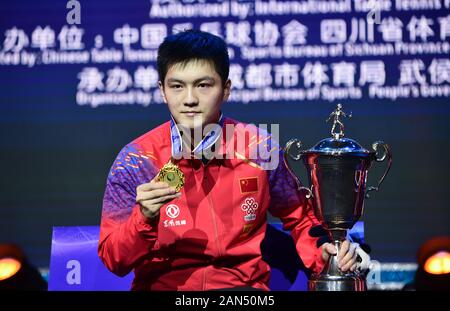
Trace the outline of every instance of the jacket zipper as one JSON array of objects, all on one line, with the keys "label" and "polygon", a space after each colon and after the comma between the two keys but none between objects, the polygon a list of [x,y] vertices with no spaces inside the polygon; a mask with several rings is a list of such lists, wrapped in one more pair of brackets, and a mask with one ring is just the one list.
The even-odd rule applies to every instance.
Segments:
[{"label": "jacket zipper", "polygon": [[[215,214],[215,210],[214,205],[212,201],[212,199],[209,193],[207,195],[208,201],[210,205],[210,208],[214,230],[216,243],[218,255],[219,257],[222,256],[221,247],[218,236],[218,229]],[[209,186],[210,186],[210,181],[207,179],[209,178],[205,178]]]},{"label": "jacket zipper", "polygon": [[206,289],[206,270],[208,267],[207,265],[203,270],[202,286],[202,291],[205,291]]}]

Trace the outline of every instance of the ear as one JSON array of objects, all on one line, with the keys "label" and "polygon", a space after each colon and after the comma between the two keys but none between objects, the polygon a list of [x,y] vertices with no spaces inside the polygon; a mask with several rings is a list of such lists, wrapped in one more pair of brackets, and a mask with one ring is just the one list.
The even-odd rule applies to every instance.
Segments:
[{"label": "ear", "polygon": [[228,79],[225,84],[224,87],[223,93],[223,97],[222,101],[225,102],[228,100],[231,93],[231,81],[232,80]]},{"label": "ear", "polygon": [[158,81],[158,86],[160,90],[160,92],[164,102],[165,103],[167,104],[167,100],[166,97],[163,83],[160,81]]}]

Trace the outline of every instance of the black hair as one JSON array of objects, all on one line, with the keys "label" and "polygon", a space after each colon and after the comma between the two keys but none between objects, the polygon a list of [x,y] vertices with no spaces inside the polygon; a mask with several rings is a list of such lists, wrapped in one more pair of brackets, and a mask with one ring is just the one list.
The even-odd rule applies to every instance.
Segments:
[{"label": "black hair", "polygon": [[178,63],[185,64],[192,60],[204,60],[212,62],[216,71],[221,78],[223,86],[228,79],[229,71],[229,58],[227,45],[223,39],[217,36],[207,32],[196,30],[187,30],[166,37],[159,47],[157,59],[157,67],[160,81],[164,84],[164,80],[169,68],[173,65]]}]

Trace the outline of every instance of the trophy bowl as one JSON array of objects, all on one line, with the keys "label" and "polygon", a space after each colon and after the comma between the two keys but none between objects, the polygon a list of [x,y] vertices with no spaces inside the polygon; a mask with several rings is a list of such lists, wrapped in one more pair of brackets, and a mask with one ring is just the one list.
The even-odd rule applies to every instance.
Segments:
[{"label": "trophy bowl", "polygon": [[[342,111],[340,103],[337,108],[329,117],[334,117],[333,127],[331,131],[332,137],[321,140],[313,147],[307,150],[302,150],[302,143],[296,139],[289,140],[285,148],[285,160],[288,167],[287,156],[296,161],[301,159],[306,167],[309,181],[309,187],[299,187],[307,192],[306,197],[311,200],[316,218],[320,221],[339,253],[342,242],[346,239],[347,231],[352,228],[362,215],[365,197],[369,197],[369,192],[374,190],[378,191],[391,166],[392,158],[389,146],[382,141],[378,141],[372,144],[373,151],[367,150],[354,140],[344,137],[344,126],[339,117],[348,116]],[[331,256],[320,274],[313,274],[310,279],[308,285],[309,290],[316,291],[360,291],[365,290],[365,278],[358,272],[341,272],[337,264],[337,256]],[[377,186],[366,188],[368,171],[374,161],[381,162],[387,160],[387,167]],[[339,132],[334,131],[340,126]]]}]

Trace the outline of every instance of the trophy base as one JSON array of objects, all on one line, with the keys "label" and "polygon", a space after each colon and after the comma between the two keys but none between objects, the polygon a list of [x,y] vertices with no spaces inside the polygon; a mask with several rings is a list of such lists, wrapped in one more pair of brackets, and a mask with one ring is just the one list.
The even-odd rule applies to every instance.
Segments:
[{"label": "trophy base", "polygon": [[313,275],[308,283],[308,287],[309,291],[365,291],[366,289],[365,279],[362,277],[355,274],[351,274],[347,275],[338,276],[328,275]]}]

